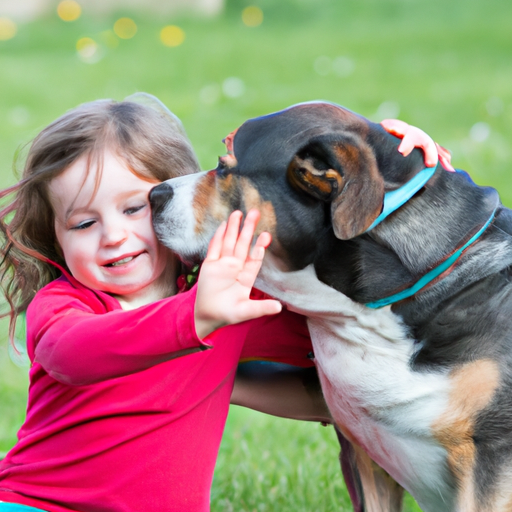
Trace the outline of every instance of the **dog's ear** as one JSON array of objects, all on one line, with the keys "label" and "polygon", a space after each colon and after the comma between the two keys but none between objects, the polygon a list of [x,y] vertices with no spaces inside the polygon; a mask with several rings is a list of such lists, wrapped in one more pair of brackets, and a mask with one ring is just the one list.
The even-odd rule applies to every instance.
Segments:
[{"label": "dog's ear", "polygon": [[287,175],[291,184],[320,200],[331,203],[331,214],[334,233],[340,239],[351,239],[363,233],[373,222],[381,212],[384,198],[384,181],[379,171],[375,156],[370,146],[356,135],[348,134],[338,135],[332,134],[313,138],[292,159],[287,170]]}]

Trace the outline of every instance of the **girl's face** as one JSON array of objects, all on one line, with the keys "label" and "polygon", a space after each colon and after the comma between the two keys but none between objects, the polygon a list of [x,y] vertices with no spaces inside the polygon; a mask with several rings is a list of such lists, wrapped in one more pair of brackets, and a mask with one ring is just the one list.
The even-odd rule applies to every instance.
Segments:
[{"label": "girl's face", "polygon": [[175,293],[174,282],[177,266],[176,258],[158,242],[153,230],[148,195],[157,182],[147,181],[132,173],[121,159],[107,150],[103,156],[103,169],[98,182],[98,167],[92,166],[88,169],[85,157],[79,159],[49,184],[50,199],[54,210],[56,235],[68,267],[74,277],[89,288],[106,292],[117,297],[125,310],[155,301]]}]

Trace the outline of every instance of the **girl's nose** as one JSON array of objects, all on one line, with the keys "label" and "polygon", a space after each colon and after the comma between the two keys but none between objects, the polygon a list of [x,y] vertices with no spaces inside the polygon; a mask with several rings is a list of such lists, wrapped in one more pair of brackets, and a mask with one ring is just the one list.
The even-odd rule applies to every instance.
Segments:
[{"label": "girl's nose", "polygon": [[104,225],[102,236],[102,244],[105,246],[114,246],[119,245],[126,241],[128,237],[128,232],[126,228],[120,223],[110,223]]}]

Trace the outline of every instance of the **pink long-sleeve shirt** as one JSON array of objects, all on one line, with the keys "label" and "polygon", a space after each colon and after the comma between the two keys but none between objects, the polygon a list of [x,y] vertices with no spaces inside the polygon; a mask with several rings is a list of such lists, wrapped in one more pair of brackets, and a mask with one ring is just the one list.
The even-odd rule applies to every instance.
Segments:
[{"label": "pink long-sleeve shirt", "polygon": [[52,512],[139,512],[147,510],[162,512],[204,512],[209,510],[209,496],[215,463],[226,418],[237,365],[244,358],[269,359],[305,367],[312,365],[307,356],[312,348],[304,319],[286,310],[279,314],[219,329],[203,340],[196,336],[193,315],[196,289],[129,311],[123,311],[118,301],[105,293],[90,290],[71,278],[61,277],[38,292],[27,312],[27,348],[31,360],[29,396],[26,420],[18,434],[18,442],[0,464],[0,500],[34,506]]}]

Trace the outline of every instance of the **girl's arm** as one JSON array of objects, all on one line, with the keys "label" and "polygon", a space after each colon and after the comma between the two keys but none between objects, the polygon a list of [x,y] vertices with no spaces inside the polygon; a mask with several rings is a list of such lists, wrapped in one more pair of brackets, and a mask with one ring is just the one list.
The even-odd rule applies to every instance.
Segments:
[{"label": "girl's arm", "polygon": [[279,363],[253,361],[239,364],[231,399],[231,404],[238,405],[276,416],[287,418],[310,421],[319,421],[325,423],[332,423],[331,417],[323,396],[315,367],[301,368]]},{"label": "girl's arm", "polygon": [[137,372],[182,355],[210,348],[208,341],[199,339],[194,328],[194,306],[196,289],[129,311],[120,310],[108,311],[98,295],[87,289],[74,288],[66,281],[56,281],[40,292],[31,304],[27,313],[27,335],[29,354],[34,362],[38,363],[56,380],[72,385],[85,385]]}]

